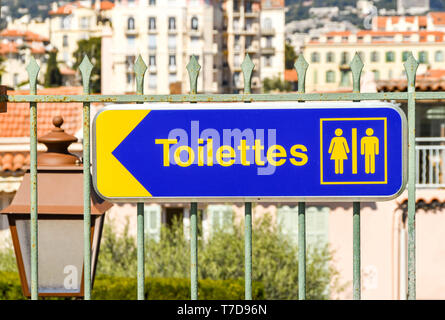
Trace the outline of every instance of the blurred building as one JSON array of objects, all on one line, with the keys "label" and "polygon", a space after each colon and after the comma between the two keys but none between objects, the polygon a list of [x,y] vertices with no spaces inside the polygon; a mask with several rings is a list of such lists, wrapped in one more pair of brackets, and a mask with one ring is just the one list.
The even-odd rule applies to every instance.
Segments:
[{"label": "blurred building", "polygon": [[29,31],[24,31],[9,29],[5,29],[0,34],[1,39],[0,46],[0,56],[2,56],[4,60],[2,64],[4,71],[1,77],[1,84],[12,88],[16,88],[28,82],[28,75],[26,69],[27,64],[33,55],[39,65],[43,66],[38,78],[39,82],[43,82],[45,71],[46,68],[44,66],[48,57],[48,49],[49,39],[45,37]]},{"label": "blurred building", "polygon": [[419,74],[424,73],[429,69],[445,69],[445,45],[444,38],[445,32],[424,30],[418,31],[381,31],[363,30],[355,33],[349,32],[331,32],[318,37],[313,37],[307,40],[303,50],[305,57],[310,64],[307,72],[306,87],[308,91],[329,91],[352,87],[352,79],[349,64],[357,51],[364,64],[363,73],[372,72],[375,80],[384,80],[405,79],[404,63],[411,51],[420,64],[418,70]]},{"label": "blurred building", "polygon": [[77,43],[79,40],[88,39],[92,37],[101,37],[102,29],[110,20],[109,12],[115,5],[109,1],[94,0],[85,0],[83,1],[70,2],[62,6],[58,6],[54,1],[51,11],[49,11],[50,18],[48,23],[50,42],[59,51],[58,60],[63,62],[67,68],[71,68],[75,61],[73,55],[77,48]]},{"label": "blurred building", "polygon": [[111,13],[113,27],[102,35],[102,93],[113,94],[135,91],[135,75],[133,69],[137,55],[141,54],[148,67],[144,89],[147,94],[170,93],[170,87],[185,94],[189,89],[189,78],[185,67],[193,54],[196,56],[201,67],[198,83],[198,91],[207,93],[238,92],[243,88],[241,64],[247,52],[256,66],[252,79],[252,91],[259,91],[262,79],[266,77],[278,76],[283,77],[284,73],[284,1],[234,0],[221,1],[203,0],[173,0],[167,1],[145,0],[122,0],[117,2]]}]

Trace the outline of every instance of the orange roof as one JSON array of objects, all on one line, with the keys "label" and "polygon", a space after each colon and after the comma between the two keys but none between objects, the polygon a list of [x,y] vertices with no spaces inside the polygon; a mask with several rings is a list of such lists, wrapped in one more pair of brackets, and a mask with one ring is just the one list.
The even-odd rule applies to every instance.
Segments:
[{"label": "orange roof", "polygon": [[3,55],[11,53],[18,53],[18,45],[15,43],[0,43],[0,55]]},{"label": "orange roof", "polygon": [[298,80],[298,75],[295,69],[286,69],[284,73],[284,80],[286,81],[293,82],[297,82]]},{"label": "orange roof", "polygon": [[5,153],[0,153],[0,171],[10,171],[15,172],[23,169],[23,166],[26,166],[30,164],[30,156],[29,152],[3,152]]},{"label": "orange roof", "polygon": [[53,10],[49,11],[49,14],[52,15],[68,15],[72,13],[73,9],[79,8],[83,8],[83,7],[78,0],[75,2],[69,3],[65,5],[58,7],[57,10]]},{"label": "orange roof", "polygon": [[377,28],[380,29],[385,29],[386,27],[386,21],[387,21],[386,17],[380,16],[378,16],[376,17],[377,21]]},{"label": "orange roof", "polygon": [[432,69],[428,70],[423,74],[417,76],[418,78],[434,80],[437,80],[445,78],[445,70],[443,69]]},{"label": "orange roof", "polygon": [[[114,3],[113,3],[109,1],[101,1],[100,5],[100,10],[110,10],[114,7]],[[97,1],[99,0],[95,0]]]},{"label": "orange roof", "polygon": [[430,12],[429,14],[433,20],[433,24],[438,25],[445,25],[445,12]]},{"label": "orange roof", "polygon": [[[64,119],[63,129],[70,134],[75,134],[82,126],[82,103],[42,103],[38,105],[37,135],[40,136],[50,131],[53,127],[52,120],[54,116],[61,115]],[[29,118],[30,114],[29,103],[7,103],[7,113],[0,113],[0,137],[28,137],[30,134],[30,123]],[[38,94],[47,95],[45,94],[60,95],[77,95],[83,92],[82,87],[61,87],[57,88],[46,88],[38,91]],[[22,91],[8,91],[7,95],[29,94],[29,91],[20,90]]]},{"label": "orange roof", "polygon": [[49,40],[48,38],[35,33],[29,31],[25,31],[10,29],[4,29],[0,34],[1,37],[20,38],[24,38],[25,41],[46,42],[50,41]]}]

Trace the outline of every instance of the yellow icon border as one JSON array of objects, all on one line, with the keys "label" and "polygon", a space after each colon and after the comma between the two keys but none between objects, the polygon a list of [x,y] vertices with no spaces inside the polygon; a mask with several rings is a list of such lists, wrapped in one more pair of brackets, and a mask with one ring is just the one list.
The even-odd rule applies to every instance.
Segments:
[{"label": "yellow icon border", "polygon": [[[381,117],[379,118],[321,118],[320,121],[320,185],[343,185],[366,184],[387,184],[387,117]],[[347,181],[331,182],[323,181],[323,121],[363,121],[365,120],[379,120],[384,121],[384,149],[385,155],[384,159],[385,163],[385,181]]]}]

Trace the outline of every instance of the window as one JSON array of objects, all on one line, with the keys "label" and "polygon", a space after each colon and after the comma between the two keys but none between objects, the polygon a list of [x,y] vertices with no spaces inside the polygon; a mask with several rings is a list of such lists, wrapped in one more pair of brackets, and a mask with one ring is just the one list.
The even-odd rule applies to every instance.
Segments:
[{"label": "window", "polygon": [[326,55],[326,62],[334,62],[334,53],[332,52],[328,52]]},{"label": "window", "polygon": [[267,67],[271,67],[272,65],[272,56],[270,55],[266,55],[264,58],[264,66]]},{"label": "window", "polygon": [[68,47],[68,36],[67,35],[63,35],[63,47]]},{"label": "window", "polygon": [[313,84],[317,84],[318,82],[318,75],[317,70],[314,70],[313,75]]},{"label": "window", "polygon": [[379,53],[377,51],[373,51],[371,54],[371,62],[378,62],[379,60]]},{"label": "window", "polygon": [[440,51],[436,51],[435,54],[435,61],[438,62],[443,62],[444,58],[443,53],[443,51],[439,50]]},{"label": "window", "polygon": [[387,51],[385,55],[386,59],[386,62],[394,62],[395,60],[395,55],[394,51],[388,51],[388,53]]},{"label": "window", "polygon": [[240,76],[240,72],[235,72],[233,75],[233,85],[236,87],[240,87],[241,85]]},{"label": "window", "polygon": [[127,29],[130,30],[134,30],[135,28],[135,21],[133,17],[129,17],[131,18],[128,18],[127,23]]},{"label": "window", "polygon": [[155,50],[157,48],[156,39],[156,35],[150,34],[148,37],[148,46],[150,50]]},{"label": "window", "polygon": [[402,54],[402,62],[403,62],[407,61],[409,54],[409,52],[407,51],[403,51]]},{"label": "window", "polygon": [[89,29],[90,25],[90,19],[87,17],[81,17],[80,22],[80,27],[83,29]]},{"label": "window", "polygon": [[171,30],[175,30],[176,28],[176,21],[175,17],[169,17],[168,24],[168,29]]},{"label": "window", "polygon": [[151,55],[149,56],[149,60],[148,62],[149,66],[156,66],[156,57],[155,55]]},{"label": "window", "polygon": [[191,23],[191,29],[194,30],[198,30],[198,18],[194,16],[193,18],[192,16]]},{"label": "window", "polygon": [[313,52],[311,55],[311,62],[315,63],[319,62],[319,53],[317,52]]},{"label": "window", "polygon": [[234,66],[235,68],[239,68],[241,63],[240,60],[240,56],[239,54],[235,54],[234,57]]},{"label": "window", "polygon": [[424,51],[420,51],[418,55],[419,64],[420,63],[428,63],[428,52]]},{"label": "window", "polygon": [[170,49],[174,49],[172,50],[176,49],[176,36],[172,35],[169,35],[168,38],[168,48]]},{"label": "window", "polygon": [[349,72],[347,71],[342,70],[341,73],[340,86],[345,87],[350,86],[350,77],[351,79]]},{"label": "window", "polygon": [[155,6],[156,4],[156,0],[149,0],[149,5],[151,6]]},{"label": "window", "polygon": [[128,72],[126,75],[127,77],[126,81],[127,85],[132,85],[134,81],[134,76],[133,74]]},{"label": "window", "polygon": [[363,63],[365,62],[365,53],[363,51],[359,51],[358,54]]},{"label": "window", "polygon": [[69,29],[71,25],[71,16],[66,16],[62,17],[60,21],[61,21],[61,29]]},{"label": "window", "polygon": [[346,65],[349,64],[350,61],[349,54],[348,52],[342,52],[341,55],[341,60],[340,64],[342,65]]},{"label": "window", "polygon": [[372,70],[374,77],[375,82],[376,80],[380,80],[380,74],[378,70]]},{"label": "window", "polygon": [[156,18],[154,17],[149,17],[148,29],[151,30],[156,30]]},{"label": "window", "polygon": [[148,238],[155,239],[153,240],[159,241],[160,239],[161,223],[161,206],[154,204],[149,205],[145,204],[144,207],[145,232]]},{"label": "window", "polygon": [[326,82],[329,83],[334,83],[335,81],[335,72],[331,70],[330,70],[326,72]]},{"label": "window", "polygon": [[265,18],[263,24],[264,28],[263,26],[264,30],[272,30],[273,26],[272,28],[272,22],[271,18]]},{"label": "window", "polygon": [[150,89],[156,89],[157,87],[157,78],[156,74],[154,74],[150,73],[148,77],[148,85]]},{"label": "window", "polygon": [[127,36],[127,47],[130,48],[130,49],[135,47],[135,36]]},{"label": "window", "polygon": [[169,66],[176,66],[176,55],[169,55]]},{"label": "window", "polygon": [[393,79],[393,72],[390,68],[390,70],[388,70],[388,79],[391,80]]},{"label": "window", "polygon": [[210,227],[211,233],[218,230],[222,230],[230,232],[233,230],[233,225],[232,221],[233,211],[231,205],[209,205],[207,208],[207,216],[209,220]]},{"label": "window", "polygon": [[[309,206],[306,210],[306,231],[307,247],[323,247],[328,244],[329,230],[329,207]],[[296,246],[298,242],[298,206],[282,206],[277,209],[277,222],[283,234],[288,236],[290,241]]]},{"label": "window", "polygon": [[177,82],[177,75],[176,73],[173,73],[169,74],[168,81],[169,79],[169,84]]},{"label": "window", "polygon": [[274,47],[272,45],[272,39],[274,39],[270,36],[267,36],[266,39],[266,48],[270,48]]}]

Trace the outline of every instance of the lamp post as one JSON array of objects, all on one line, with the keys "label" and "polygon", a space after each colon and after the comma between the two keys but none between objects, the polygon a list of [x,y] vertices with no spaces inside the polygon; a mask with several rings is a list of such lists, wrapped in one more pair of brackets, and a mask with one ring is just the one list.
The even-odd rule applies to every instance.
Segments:
[{"label": "lamp post", "polygon": [[[77,138],[64,132],[61,128],[64,120],[59,116],[53,119],[54,127],[51,132],[39,138],[38,141],[46,145],[48,150],[37,157],[38,187],[38,285],[39,296],[75,296],[80,297],[84,296],[83,283],[83,256],[83,167],[79,158],[68,152],[68,148],[71,143],[76,142]],[[25,296],[30,297],[31,254],[30,229],[30,174],[28,169],[25,174],[22,183],[11,204],[0,212],[7,215],[16,257],[23,292]],[[91,195],[91,223],[92,281],[94,281],[94,274],[98,256],[105,211],[113,205],[103,200],[93,191]]]}]

